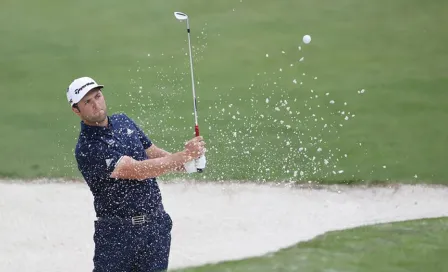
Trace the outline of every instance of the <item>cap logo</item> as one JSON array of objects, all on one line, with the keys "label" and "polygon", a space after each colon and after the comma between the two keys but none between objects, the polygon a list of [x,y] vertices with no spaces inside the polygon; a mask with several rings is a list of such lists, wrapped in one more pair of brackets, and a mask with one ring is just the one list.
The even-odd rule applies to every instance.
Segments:
[{"label": "cap logo", "polygon": [[74,90],[75,95],[76,94],[79,94],[82,90],[83,89],[88,86],[91,85],[95,84],[94,82],[90,82],[88,83],[87,83],[79,88]]}]

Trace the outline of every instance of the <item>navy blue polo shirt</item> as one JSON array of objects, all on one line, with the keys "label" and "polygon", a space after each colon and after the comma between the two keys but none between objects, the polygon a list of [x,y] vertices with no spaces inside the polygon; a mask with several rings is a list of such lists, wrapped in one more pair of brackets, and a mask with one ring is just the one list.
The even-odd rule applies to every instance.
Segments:
[{"label": "navy blue polo shirt", "polygon": [[117,216],[124,217],[134,216],[144,213],[150,213],[162,205],[162,199],[158,184],[155,178],[149,178],[145,180],[115,179],[110,176],[120,158],[125,155],[129,156],[139,161],[148,159],[145,149],[149,148],[153,144],[150,140],[134,121],[124,114],[115,114],[108,117],[109,123],[108,127],[90,126],[81,121],[81,130],[75,152],[78,168],[86,181],[94,197],[94,206],[97,217]]}]

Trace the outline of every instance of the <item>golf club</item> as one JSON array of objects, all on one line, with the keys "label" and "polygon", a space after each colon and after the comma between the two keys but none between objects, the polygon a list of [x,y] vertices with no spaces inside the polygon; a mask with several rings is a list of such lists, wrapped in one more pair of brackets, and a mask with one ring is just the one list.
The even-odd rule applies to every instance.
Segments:
[{"label": "golf club", "polygon": [[[190,69],[191,71],[192,90],[193,96],[194,111],[195,125],[195,133],[196,137],[200,135],[199,130],[198,120],[197,107],[197,101],[195,89],[194,75],[193,68],[192,50],[191,46],[190,29],[189,19],[188,15],[182,12],[174,12],[175,18],[181,21],[186,21],[187,27],[188,44],[189,48]],[[202,173],[204,169],[197,169],[197,173],[198,172]]]}]

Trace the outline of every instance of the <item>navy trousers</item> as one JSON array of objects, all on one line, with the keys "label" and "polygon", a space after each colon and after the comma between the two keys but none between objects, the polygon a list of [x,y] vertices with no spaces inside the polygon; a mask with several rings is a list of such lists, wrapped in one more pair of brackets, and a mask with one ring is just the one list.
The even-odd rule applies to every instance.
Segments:
[{"label": "navy trousers", "polygon": [[93,261],[94,265],[93,272],[158,272],[167,270],[171,243],[171,237],[172,221],[168,213],[164,212],[145,223],[133,225],[131,222],[123,222],[119,220],[97,220],[94,224],[95,229],[94,238],[95,248]]}]

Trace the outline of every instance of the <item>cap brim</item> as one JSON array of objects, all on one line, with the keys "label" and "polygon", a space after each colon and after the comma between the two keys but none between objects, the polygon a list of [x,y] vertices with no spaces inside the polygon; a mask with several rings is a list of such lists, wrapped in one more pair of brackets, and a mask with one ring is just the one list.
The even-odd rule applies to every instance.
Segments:
[{"label": "cap brim", "polygon": [[104,88],[104,85],[93,84],[83,89],[77,97],[73,100],[71,104],[72,106],[82,100],[82,99],[87,93],[96,88]]}]

